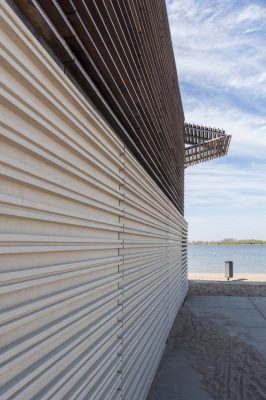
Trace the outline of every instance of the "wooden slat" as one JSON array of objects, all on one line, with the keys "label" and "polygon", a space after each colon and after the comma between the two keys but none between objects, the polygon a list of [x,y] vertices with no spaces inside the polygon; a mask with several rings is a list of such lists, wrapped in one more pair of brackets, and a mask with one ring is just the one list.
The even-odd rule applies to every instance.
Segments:
[{"label": "wooden slat", "polygon": [[184,153],[184,118],[165,4],[163,0],[131,0],[127,1],[87,0],[13,0],[17,7],[43,43],[52,51],[67,75],[71,77],[81,89],[92,101],[120,137],[175,206],[183,213]]},{"label": "wooden slat", "polygon": [[193,124],[185,123],[185,144],[191,145],[185,148],[185,167],[191,166],[196,164],[210,160],[215,158],[225,156],[227,153],[230,145],[231,135],[227,135],[224,130],[217,129]]}]

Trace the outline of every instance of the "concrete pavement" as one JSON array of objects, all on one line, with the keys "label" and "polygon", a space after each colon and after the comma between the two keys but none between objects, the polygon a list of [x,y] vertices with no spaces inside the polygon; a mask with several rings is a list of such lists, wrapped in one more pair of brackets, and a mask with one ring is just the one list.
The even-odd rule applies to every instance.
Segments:
[{"label": "concrete pavement", "polygon": [[208,296],[188,296],[183,308],[178,315],[171,331],[164,355],[149,393],[148,400],[266,400],[266,297]]}]

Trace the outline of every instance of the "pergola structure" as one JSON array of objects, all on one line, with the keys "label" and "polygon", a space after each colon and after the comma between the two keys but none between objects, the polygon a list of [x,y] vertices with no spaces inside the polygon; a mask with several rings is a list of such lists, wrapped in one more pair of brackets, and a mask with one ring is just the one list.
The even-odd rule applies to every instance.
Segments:
[{"label": "pergola structure", "polygon": [[227,135],[224,130],[217,129],[209,127],[201,126],[193,124],[185,123],[185,128],[184,139],[185,145],[189,145],[185,149],[185,168],[199,163],[211,160],[215,158],[221,157],[226,155],[228,151],[231,139],[231,135]]}]

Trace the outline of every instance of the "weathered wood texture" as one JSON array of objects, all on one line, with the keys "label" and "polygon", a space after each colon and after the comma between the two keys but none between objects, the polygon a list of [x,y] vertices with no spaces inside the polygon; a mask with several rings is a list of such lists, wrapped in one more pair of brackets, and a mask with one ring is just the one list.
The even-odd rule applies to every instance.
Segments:
[{"label": "weathered wood texture", "polygon": [[90,99],[141,163],[153,179],[177,208],[183,213],[184,154],[184,119],[165,4],[164,0],[96,0],[37,0],[14,0],[15,4],[41,41],[50,48],[67,75],[73,79]]},{"label": "weathered wood texture", "polygon": [[200,163],[211,160],[215,158],[221,157],[226,155],[228,151],[231,139],[231,135],[227,135],[224,130],[217,129],[208,127],[185,123],[185,144],[190,146],[185,148],[185,167],[191,166]]}]

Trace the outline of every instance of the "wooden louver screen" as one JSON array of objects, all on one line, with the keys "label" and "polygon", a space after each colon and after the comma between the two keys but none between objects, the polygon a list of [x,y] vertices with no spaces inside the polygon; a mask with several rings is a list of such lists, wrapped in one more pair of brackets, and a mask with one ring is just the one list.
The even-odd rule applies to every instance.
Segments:
[{"label": "wooden louver screen", "polygon": [[216,158],[221,157],[226,155],[228,151],[231,138],[231,135],[227,135],[224,130],[217,129],[191,124],[185,123],[185,132],[184,137],[185,145],[190,145],[185,148],[185,168],[196,164]]},{"label": "wooden louver screen", "polygon": [[184,117],[167,15],[165,0],[130,0],[126,1],[86,0],[11,0],[19,15],[53,57],[79,90],[89,99],[127,147],[132,152],[154,181],[183,215],[184,208],[184,156],[183,135]]}]

